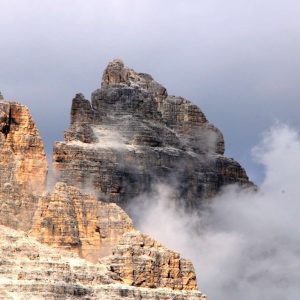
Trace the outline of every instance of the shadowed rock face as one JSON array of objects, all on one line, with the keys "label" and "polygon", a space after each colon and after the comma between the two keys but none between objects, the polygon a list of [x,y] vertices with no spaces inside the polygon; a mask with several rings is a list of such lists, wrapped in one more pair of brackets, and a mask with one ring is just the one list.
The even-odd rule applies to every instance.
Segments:
[{"label": "shadowed rock face", "polygon": [[7,225],[16,228],[20,228],[24,229],[29,228],[35,205],[39,196],[44,191],[46,182],[47,170],[47,162],[43,144],[36,126],[29,112],[28,108],[17,103],[0,100],[0,197],[0,212],[1,224]]},{"label": "shadowed rock face", "polygon": [[[34,295],[41,298],[55,298],[59,297],[95,299],[159,299],[173,298],[180,299],[207,299],[197,289],[195,270],[191,262],[183,258],[179,254],[164,247],[150,237],[134,230],[132,221],[124,211],[114,203],[99,202],[94,195],[81,192],[79,188],[58,182],[51,193],[45,193],[45,186],[47,171],[47,164],[43,145],[37,129],[26,107],[16,103],[0,101],[0,140],[1,144],[0,155],[0,225],[0,299],[29,299]],[[41,242],[57,249],[55,250],[38,243],[32,236]],[[12,230],[8,227],[26,231],[26,234]],[[85,263],[77,255],[96,264]],[[99,257],[104,260],[99,264]]]},{"label": "shadowed rock face", "polygon": [[154,80],[150,75],[136,72],[124,66],[123,61],[115,60],[109,64],[104,72],[101,87],[92,93],[92,99],[91,103],[81,94],[77,94],[73,100],[71,112],[71,125],[65,132],[65,141],[55,143],[53,157],[54,169],[59,180],[83,188],[88,186],[93,188],[101,199],[125,206],[133,198],[143,193],[151,191],[154,184],[158,182],[164,182],[172,185],[177,193],[177,198],[184,198],[188,207],[197,207],[201,204],[201,200],[215,195],[222,186],[233,183],[250,184],[245,171],[237,162],[224,156],[224,140],[221,132],[208,121],[202,111],[198,107],[182,97],[169,96],[165,88]]}]

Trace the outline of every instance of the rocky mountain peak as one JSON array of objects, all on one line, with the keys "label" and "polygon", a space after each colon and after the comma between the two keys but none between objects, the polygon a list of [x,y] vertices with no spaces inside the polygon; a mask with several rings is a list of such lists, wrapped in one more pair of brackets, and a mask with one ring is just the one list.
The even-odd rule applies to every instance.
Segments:
[{"label": "rocky mountain peak", "polygon": [[186,208],[201,209],[202,202],[213,196],[225,185],[235,183],[247,186],[251,184],[244,169],[235,161],[224,156],[224,142],[222,132],[209,122],[199,107],[183,97],[169,96],[166,89],[149,75],[137,72],[125,66],[121,60],[113,60],[105,69],[101,86],[92,93],[90,101],[78,92],[72,101],[70,126],[65,132],[63,141],[55,143],[53,153],[53,167],[56,183],[52,191],[46,191],[47,163],[43,142],[27,107],[15,102],[0,100],[0,256],[1,263],[0,286],[0,298],[30,299],[36,295],[46,298],[91,299],[163,299],[202,300],[207,299],[197,288],[195,271],[191,262],[133,227],[134,222],[125,211],[137,198],[141,201],[151,201],[151,196],[158,183],[164,183],[170,186],[173,192],[173,200],[179,202]]},{"label": "rocky mountain peak", "polygon": [[166,88],[154,80],[152,76],[148,74],[144,73],[139,73],[128,67],[124,65],[123,61],[119,59],[116,59],[109,63],[104,72],[102,78],[101,87],[103,88],[107,87],[120,86],[125,86],[138,87],[146,90],[151,93],[154,97],[157,102],[161,98],[165,98],[168,96]]},{"label": "rocky mountain peak", "polygon": [[115,59],[109,63],[105,70],[103,74],[101,83],[101,87],[105,87],[110,85],[119,84],[127,84],[130,70],[129,68],[125,68],[125,66],[122,60],[120,59]]},{"label": "rocky mountain peak", "polygon": [[[35,296],[41,299],[67,298],[72,299],[118,299],[126,297],[128,299],[163,299],[170,298],[203,300],[207,297],[197,290],[196,276],[192,263],[173,251],[168,249],[150,237],[137,231],[133,226],[133,222],[122,208],[115,204],[99,201],[93,194],[81,191],[78,187],[68,185],[63,182],[57,182],[51,192],[47,192],[45,187],[47,171],[47,164],[43,144],[35,124],[27,107],[14,102],[0,101],[1,122],[9,125],[9,130],[0,132],[0,257],[2,270],[0,276],[0,299],[30,299]],[[74,99],[75,103],[89,102],[79,93]],[[78,126],[79,122],[74,122],[73,126]],[[82,144],[94,143],[86,141]]]},{"label": "rocky mountain peak", "polygon": [[78,93],[72,102],[70,127],[65,131],[65,141],[55,143],[53,157],[54,167],[58,180],[83,188],[87,183],[94,189],[99,198],[118,203],[124,207],[134,198],[143,193],[151,192],[156,183],[162,181],[168,184],[173,184],[178,197],[184,200],[188,206],[199,206],[202,200],[212,196],[224,185],[238,182],[244,184],[249,184],[247,175],[241,166],[235,161],[224,156],[224,141],[222,133],[214,125],[210,123],[199,107],[183,97],[169,96],[165,87],[154,80],[152,76],[143,73],[139,73],[125,66],[121,60],[114,60],[108,64],[104,72],[101,86],[92,93],[91,102]]}]

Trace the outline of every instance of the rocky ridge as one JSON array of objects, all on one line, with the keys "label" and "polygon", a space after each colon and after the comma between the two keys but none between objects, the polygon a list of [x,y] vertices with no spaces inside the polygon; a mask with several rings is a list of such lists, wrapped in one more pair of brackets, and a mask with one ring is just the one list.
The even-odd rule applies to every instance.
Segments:
[{"label": "rocky ridge", "polygon": [[123,234],[133,230],[133,226],[132,221],[124,211],[115,204],[100,202],[92,194],[81,193],[78,188],[67,186],[63,183],[57,183],[52,192],[47,194],[40,198],[38,206],[34,216],[30,234],[34,236],[41,242],[58,248],[65,249],[78,253],[82,257],[93,262],[97,262],[99,258],[110,254],[113,247],[118,244],[119,240]]},{"label": "rocky ridge", "polygon": [[170,288],[174,290],[195,290],[197,286],[196,277],[192,263],[188,260],[182,259],[178,253],[171,251],[147,235],[141,233],[136,231],[133,231],[123,235],[117,246],[112,250],[112,255],[101,259],[102,262],[110,266],[110,270],[113,278],[121,278],[125,283],[129,285],[153,288],[157,288],[161,287]]},{"label": "rocky ridge", "polygon": [[131,286],[125,284],[121,284],[120,281],[112,279],[107,265],[90,263],[85,260],[80,258],[74,253],[58,250],[38,242],[33,238],[21,231],[17,231],[0,225],[0,262],[1,266],[0,275],[0,299],[3,300],[19,299],[24,300],[34,299],[38,300],[45,299],[91,299],[115,300],[120,299],[133,300],[137,299],[150,300],[154,299],[203,300],[207,297],[197,291],[179,291],[163,288],[154,289]]},{"label": "rocky ridge", "polygon": [[[178,299],[205,299],[204,295],[197,291],[196,275],[193,266],[188,260],[181,258],[179,254],[164,247],[150,237],[135,230],[132,221],[120,207],[113,203],[105,203],[97,200],[95,196],[81,191],[77,188],[58,182],[51,193],[46,191],[47,164],[43,144],[29,111],[25,106],[2,99],[0,103],[1,121],[1,175],[0,212],[2,216],[0,223],[6,226],[0,226],[0,299],[32,299],[33,295],[37,299],[163,299],[170,297]],[[20,230],[15,232],[12,228]]]},{"label": "rocky ridge", "polygon": [[45,188],[47,172],[47,162],[43,144],[41,137],[27,107],[18,103],[5,101],[3,98],[0,102],[0,200],[0,214],[1,224],[7,225],[16,228],[29,228],[31,219],[34,211],[33,207],[36,205],[39,197],[43,192]]},{"label": "rocky ridge", "polygon": [[132,199],[144,193],[149,193],[158,182],[163,182],[170,185],[176,190],[178,199],[184,199],[186,206],[191,207],[199,207],[204,199],[210,198],[217,193],[222,186],[233,183],[250,184],[245,171],[237,162],[224,156],[224,140],[221,132],[208,121],[202,111],[198,107],[182,97],[169,96],[165,88],[154,80],[150,75],[136,72],[124,66],[123,61],[115,60],[109,64],[104,72],[101,87],[92,93],[91,103],[81,94],[77,94],[73,100],[71,112],[71,125],[65,132],[65,141],[54,143],[53,166],[58,180],[81,188],[92,187],[99,199],[117,203],[125,208]]},{"label": "rocky ridge", "polygon": [[134,286],[157,288],[170,288],[174,290],[196,290],[197,286],[194,268],[190,261],[181,258],[179,254],[164,247],[150,237],[139,232],[134,229],[131,220],[123,210],[115,204],[99,202],[93,195],[81,193],[78,188],[68,186],[63,183],[57,183],[52,194],[48,194],[40,199],[33,220],[32,228],[29,233],[43,243],[59,249],[68,250],[78,254],[83,258],[95,263],[101,258],[101,262],[108,266],[110,273],[110,277],[119,282]]},{"label": "rocky ridge", "polygon": [[[203,112],[189,101],[181,97],[169,96],[165,88],[154,80],[150,75],[136,72],[128,68],[118,59],[109,64],[104,73],[100,88],[93,92],[91,103],[78,93],[73,100],[71,111],[71,125],[65,132],[64,141],[54,144],[53,163],[57,182],[52,192],[46,191],[47,163],[43,143],[27,107],[17,103],[5,101],[0,94],[0,224],[5,225],[0,227],[0,299],[30,299],[34,294],[36,299],[203,299],[207,298],[197,291],[196,275],[192,263],[148,236],[136,230],[131,219],[119,205],[124,208],[136,197],[151,191],[157,182],[164,182],[173,187],[175,200],[184,199],[186,207],[201,207],[202,201],[216,194],[221,187],[230,183],[251,184],[243,168],[235,161],[224,156],[224,140],[221,132],[208,122]],[[92,189],[93,195],[84,191]]]}]

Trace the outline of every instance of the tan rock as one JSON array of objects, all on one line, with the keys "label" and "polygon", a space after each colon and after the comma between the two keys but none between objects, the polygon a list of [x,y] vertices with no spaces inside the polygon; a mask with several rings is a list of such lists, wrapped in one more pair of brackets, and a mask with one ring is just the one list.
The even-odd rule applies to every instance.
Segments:
[{"label": "tan rock", "polygon": [[160,244],[149,236],[136,231],[133,231],[123,235],[118,246],[113,249],[113,255],[102,259],[101,262],[110,266],[110,270],[114,279],[129,285],[152,288],[170,288],[176,290],[197,290],[196,274],[192,264],[190,261],[180,257],[179,253],[170,250]]},{"label": "tan rock", "polygon": [[111,278],[106,265],[98,263],[94,264],[81,259],[74,253],[69,253],[52,248],[38,242],[33,238],[28,236],[21,231],[16,231],[7,227],[0,225],[0,262],[1,266],[0,279],[0,300],[6,300],[17,299],[21,300],[38,299],[36,300],[53,299],[86,299],[94,300],[98,299],[113,300],[121,299],[132,300],[151,300],[155,299],[160,300],[170,299],[185,300],[204,300],[207,298],[200,291],[177,291],[169,289],[160,289],[140,288],[119,283]]},{"label": "tan rock", "polygon": [[57,183],[52,193],[41,198],[33,220],[31,235],[35,236],[40,242],[62,249],[77,253],[82,257],[93,262],[97,262],[99,258],[103,257],[101,262],[108,266],[112,278],[127,285],[151,288],[168,288],[176,290],[197,290],[195,271],[191,262],[185,259],[181,258],[179,254],[166,248],[152,238],[133,229],[132,221],[122,209],[115,204],[99,202],[93,195],[83,193],[77,188],[69,186],[63,183]]},{"label": "tan rock", "polygon": [[79,189],[62,183],[57,183],[52,193],[45,196],[40,199],[37,210],[34,217],[31,234],[36,237],[42,242],[55,247],[71,250],[79,253],[82,257],[94,262],[100,257],[110,254],[112,247],[118,244],[119,240],[123,234],[133,229],[132,221],[122,209],[115,204],[100,202],[93,195],[81,193]]},{"label": "tan rock", "polygon": [[9,225],[15,228],[29,228],[37,197],[45,190],[47,171],[47,162],[43,144],[41,137],[27,107],[14,102],[9,102],[1,100],[0,103],[0,195],[0,222],[5,225]]}]

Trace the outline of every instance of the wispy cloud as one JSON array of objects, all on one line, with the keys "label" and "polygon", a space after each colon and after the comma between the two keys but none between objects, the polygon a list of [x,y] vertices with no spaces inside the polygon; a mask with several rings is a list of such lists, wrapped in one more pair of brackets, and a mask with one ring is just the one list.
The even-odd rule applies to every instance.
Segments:
[{"label": "wispy cloud", "polygon": [[138,219],[138,227],[172,248],[176,249],[194,262],[197,270],[200,289],[209,295],[209,299],[214,300],[222,299],[226,300],[239,299],[249,300],[264,299],[284,299],[293,300],[299,298],[300,265],[299,261],[300,251],[300,204],[299,200],[300,156],[300,140],[299,135],[296,131],[285,125],[277,124],[265,133],[262,141],[254,150],[256,160],[263,164],[265,171],[265,179],[257,192],[242,190],[236,186],[227,187],[221,194],[211,201],[207,208],[200,215],[183,213],[171,200],[173,191],[170,187],[161,185],[154,191],[146,205],[143,198],[139,198],[137,203],[144,204],[134,206],[134,211]]}]

